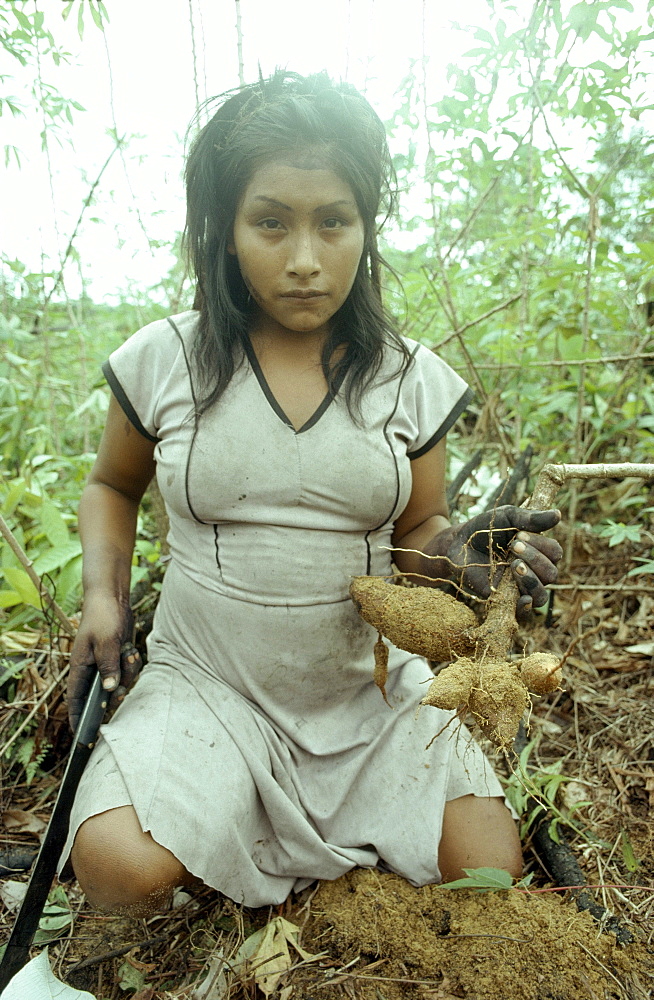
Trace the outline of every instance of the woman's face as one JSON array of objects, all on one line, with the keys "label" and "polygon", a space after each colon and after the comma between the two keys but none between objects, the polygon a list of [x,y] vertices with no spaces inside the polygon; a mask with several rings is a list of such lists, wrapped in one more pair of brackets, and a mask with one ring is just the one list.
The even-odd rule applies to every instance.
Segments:
[{"label": "woman's face", "polygon": [[255,326],[259,331],[327,334],[330,321],[347,298],[354,282],[364,246],[364,226],[351,187],[327,167],[303,169],[282,160],[273,160],[258,169],[251,178],[237,209],[229,252],[236,254],[243,279],[259,311]]}]

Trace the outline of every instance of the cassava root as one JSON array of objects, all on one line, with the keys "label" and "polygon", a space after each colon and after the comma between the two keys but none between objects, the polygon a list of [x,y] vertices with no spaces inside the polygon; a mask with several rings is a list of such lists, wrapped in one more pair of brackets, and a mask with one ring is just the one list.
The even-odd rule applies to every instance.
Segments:
[{"label": "cassava root", "polygon": [[[515,611],[518,589],[512,577],[506,573],[488,601],[485,621],[479,625],[473,612],[465,605],[439,590],[427,587],[401,588],[374,577],[356,577],[349,591],[362,617],[379,632],[380,637],[375,645],[375,681],[387,701],[385,688],[388,671],[388,652],[381,638],[382,634],[400,648],[439,662],[451,662],[433,681],[422,703],[456,711],[461,716],[471,713],[484,733],[505,750],[512,745],[520,721],[529,703],[529,693],[548,694],[562,685],[561,661],[551,654],[533,653],[516,665],[506,659],[517,630]],[[541,470],[531,500],[526,506],[536,509],[549,509],[562,485],[571,479],[620,478],[633,477],[654,481],[654,465],[623,463],[600,465],[547,465]]]}]

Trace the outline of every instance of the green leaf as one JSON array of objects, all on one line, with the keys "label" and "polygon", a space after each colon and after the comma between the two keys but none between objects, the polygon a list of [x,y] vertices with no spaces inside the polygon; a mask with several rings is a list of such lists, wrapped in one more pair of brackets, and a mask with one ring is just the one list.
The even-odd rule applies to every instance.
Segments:
[{"label": "green leaf", "polygon": [[20,568],[6,566],[2,568],[2,573],[12,589],[18,593],[22,602],[40,610],[42,605],[40,596],[34,584],[25,571]]},{"label": "green leaf", "polygon": [[475,888],[481,891],[510,889],[513,885],[513,878],[509,872],[501,869],[483,867],[476,869],[463,869],[468,877],[451,882],[443,883],[441,888],[445,889],[460,888]]},{"label": "green leaf", "polygon": [[21,603],[23,603],[20,594],[14,590],[0,590],[0,608],[8,608],[13,607]]},{"label": "green leaf", "polygon": [[142,990],[145,985],[145,977],[144,973],[138,970],[127,961],[120,966],[118,973],[118,984],[123,991],[131,990],[138,991]]},{"label": "green leaf", "polygon": [[28,16],[21,12],[14,4],[12,8],[15,17],[23,29],[28,32],[30,38],[32,31],[32,24]]},{"label": "green leaf", "polygon": [[56,886],[49,895],[40,920],[38,929],[34,938],[34,943],[41,944],[53,941],[63,936],[67,933],[73,922],[72,910],[63,886]]},{"label": "green leaf", "polygon": [[[641,557],[634,557],[643,563],[639,566],[635,567],[628,571],[627,576],[635,576],[643,574],[654,574],[654,560]],[[0,597],[2,596],[2,592],[0,592]]]},{"label": "green leaf", "polygon": [[100,11],[96,9],[94,5],[93,0],[89,0],[89,9],[96,27],[102,30],[102,17]]},{"label": "green leaf", "polygon": [[23,479],[19,479],[13,481],[10,485],[7,494],[2,503],[2,511],[6,518],[12,515],[17,505],[21,500],[27,488],[27,482]]},{"label": "green leaf", "polygon": [[84,39],[83,38],[84,32],[84,5],[83,0],[80,0],[79,4],[77,25],[78,33],[80,40]]},{"label": "green leaf", "polygon": [[66,541],[64,544],[56,546],[44,553],[35,560],[33,564],[35,571],[41,576],[52,572],[65,566],[73,559],[81,555],[82,547],[79,538],[74,538]]},{"label": "green leaf", "polygon": [[595,29],[599,12],[595,3],[587,3],[586,0],[582,0],[571,8],[568,15],[568,22],[577,33],[582,40],[587,40],[592,31]]},{"label": "green leaf", "polygon": [[623,830],[621,833],[621,848],[624,862],[626,867],[629,872],[633,873],[637,871],[641,863],[635,856],[635,854],[627,832]]},{"label": "green leaf", "polygon": [[63,20],[67,20],[73,6],[75,0],[68,0],[64,4],[62,11],[62,16]]},{"label": "green leaf", "polygon": [[70,536],[68,527],[59,510],[49,498],[44,497],[39,515],[39,519],[40,525],[46,536],[52,545],[56,547],[64,545],[68,543]]}]

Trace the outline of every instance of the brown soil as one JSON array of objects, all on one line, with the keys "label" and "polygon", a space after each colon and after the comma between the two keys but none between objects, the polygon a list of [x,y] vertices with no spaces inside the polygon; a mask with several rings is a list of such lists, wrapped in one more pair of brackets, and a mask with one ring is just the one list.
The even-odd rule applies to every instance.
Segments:
[{"label": "brown soil", "polygon": [[[576,529],[572,565],[555,591],[554,617],[547,628],[540,616],[519,628],[509,661],[520,664],[524,656],[540,649],[565,662],[565,687],[535,700],[529,717],[530,739],[536,740],[528,762],[544,781],[557,769],[565,779],[554,798],[562,819],[560,829],[570,843],[593,895],[638,942],[619,949],[588,916],[580,916],[568,894],[477,893],[466,890],[414,889],[392,876],[363,871],[290,900],[279,911],[303,930],[302,945],[329,955],[291,970],[283,980],[279,1000],[320,1000],[478,997],[487,1000],[536,997],[540,1000],[645,1000],[654,983],[654,673],[652,669],[654,594],[650,578],[632,582],[624,575],[633,565],[633,555],[649,556],[650,541],[628,551]],[[205,889],[184,907],[146,921],[121,921],[91,912],[74,883],[65,886],[76,918],[73,932],[49,948],[56,975],[107,1000],[133,995],[119,988],[120,969],[129,950],[132,961],[144,963],[145,988],[137,1000],[190,1000],[194,984],[204,979],[208,962],[218,951],[229,961],[242,939],[276,915],[274,909],[246,910]],[[5,741],[31,708],[35,711],[34,754],[49,749],[41,770],[28,783],[24,768],[6,758],[2,807],[32,811],[47,820],[70,740],[61,685],[51,685],[67,662],[68,648],[54,649],[48,635],[24,630],[0,634],[1,651],[29,660],[13,693],[15,704],[0,702],[0,734]],[[533,849],[526,811],[521,819],[526,868],[534,874],[533,888],[552,887],[546,860]],[[0,850],[33,850],[39,845],[35,833],[0,828]],[[224,1000],[258,997],[252,984],[232,981]],[[6,940],[14,915],[0,905],[0,941]],[[510,761],[500,754],[493,761],[500,774],[510,775]],[[82,969],[76,964],[95,955],[101,959]],[[464,934],[496,934],[496,938],[454,936]]]},{"label": "brown soil", "polygon": [[[304,945],[316,951],[328,947],[344,965],[358,956],[360,960],[339,977],[341,982],[314,994],[326,999],[344,995],[338,987],[351,984],[350,996],[373,1000],[415,997],[465,997],[471,1000],[605,1000],[618,996],[644,1000],[648,995],[642,973],[654,971],[654,953],[639,944],[617,947],[613,935],[601,933],[588,913],[579,913],[574,904],[557,893],[487,892],[431,886],[416,889],[395,875],[358,870],[333,883],[322,883],[312,903],[312,920],[305,930]],[[380,958],[386,960],[367,971],[362,966]]]}]

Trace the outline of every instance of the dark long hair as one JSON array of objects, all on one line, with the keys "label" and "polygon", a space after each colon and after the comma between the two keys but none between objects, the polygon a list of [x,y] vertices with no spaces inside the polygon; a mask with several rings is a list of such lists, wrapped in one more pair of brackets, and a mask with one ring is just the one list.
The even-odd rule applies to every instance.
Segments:
[{"label": "dark long hair", "polygon": [[[186,167],[187,212],[184,242],[190,269],[196,280],[195,308],[201,313],[193,353],[200,386],[198,409],[201,414],[221,396],[243,358],[243,341],[247,332],[250,309],[248,294],[235,256],[228,251],[238,204],[255,170],[275,158],[317,157],[351,186],[364,226],[364,248],[350,296],[334,316],[322,356],[323,369],[330,389],[339,383],[346,369],[349,376],[343,385],[350,414],[357,412],[363,392],[379,372],[385,344],[398,351],[398,371],[408,362],[408,351],[381,300],[380,270],[384,263],[377,246],[378,216],[384,221],[395,207],[395,179],[383,124],[367,101],[350,84],[333,84],[324,72],[306,77],[279,70],[269,79],[233,91],[192,141]],[[340,344],[346,344],[346,352],[333,353]]]}]

